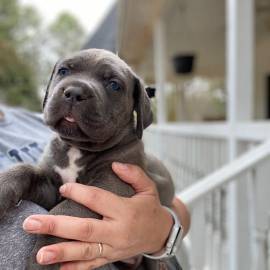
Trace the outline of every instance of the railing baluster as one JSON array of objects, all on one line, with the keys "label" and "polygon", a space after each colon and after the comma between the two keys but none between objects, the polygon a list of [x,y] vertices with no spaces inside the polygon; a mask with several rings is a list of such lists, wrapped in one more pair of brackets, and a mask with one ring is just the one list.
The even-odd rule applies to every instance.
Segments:
[{"label": "railing baluster", "polygon": [[255,264],[257,263],[258,251],[256,243],[255,233],[256,229],[256,217],[255,213],[256,209],[256,200],[255,196],[256,192],[256,171],[257,170],[253,169],[248,172],[247,188],[248,196],[248,204],[247,206],[249,210],[249,225],[250,237],[251,257],[251,269],[257,269],[258,266]]},{"label": "railing baluster", "polygon": [[267,238],[267,270],[270,270],[270,213],[269,211],[268,221],[268,225]]},{"label": "railing baluster", "polygon": [[220,191],[216,191],[213,195],[214,195],[214,201],[213,199],[214,205],[213,203],[213,208],[214,214],[213,212],[214,220],[214,224],[213,229],[214,227],[213,244],[213,268],[211,269],[220,269],[221,267],[221,195]]},{"label": "railing baluster", "polygon": [[257,229],[256,232],[256,238],[258,250],[258,254],[256,264],[256,269],[261,270],[269,270],[269,268],[267,268],[267,262],[266,260],[267,256],[266,252],[267,253],[266,237],[266,233],[265,231],[261,231]]},{"label": "railing baluster", "polygon": [[205,262],[204,270],[208,269],[212,269],[213,257],[213,223],[212,196],[207,196],[204,201],[205,205],[205,224],[206,236],[205,243],[206,247]]},{"label": "railing baluster", "polygon": [[206,224],[206,239],[205,254],[205,264],[203,269],[206,270],[211,270],[212,268],[212,249],[213,251],[212,245],[213,243],[211,237],[212,239],[213,231],[212,223],[208,222]]},{"label": "railing baluster", "polygon": [[221,188],[220,192],[221,198],[221,209],[220,222],[221,240],[222,238],[221,245],[221,263],[220,261],[221,266],[220,269],[223,270],[228,270],[228,262],[227,251],[228,253],[227,246],[227,241],[228,243],[227,236],[227,229],[226,225],[227,223],[226,219],[227,213],[227,189],[225,188]]}]

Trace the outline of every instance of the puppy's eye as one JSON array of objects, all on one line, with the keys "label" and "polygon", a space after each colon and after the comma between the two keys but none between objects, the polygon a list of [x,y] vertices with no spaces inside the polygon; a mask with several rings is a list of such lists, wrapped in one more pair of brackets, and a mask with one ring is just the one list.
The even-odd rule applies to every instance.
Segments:
[{"label": "puppy's eye", "polygon": [[110,81],[108,85],[109,88],[114,91],[118,91],[122,88],[121,87],[116,81]]},{"label": "puppy's eye", "polygon": [[70,72],[71,71],[67,68],[63,67],[58,70],[58,75],[63,76],[65,76],[69,74]]}]

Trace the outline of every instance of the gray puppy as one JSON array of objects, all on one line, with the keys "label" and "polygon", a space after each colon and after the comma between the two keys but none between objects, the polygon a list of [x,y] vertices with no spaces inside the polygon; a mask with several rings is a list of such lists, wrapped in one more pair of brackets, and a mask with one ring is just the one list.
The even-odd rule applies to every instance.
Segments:
[{"label": "gray puppy", "polygon": [[[57,63],[52,73],[43,104],[45,122],[56,132],[37,167],[25,164],[18,165],[0,174],[0,218],[21,199],[30,200],[50,210],[50,214],[100,218],[102,217],[83,206],[73,201],[61,198],[58,189],[64,182],[77,182],[102,188],[122,196],[129,197],[135,193],[132,187],[119,179],[113,172],[111,166],[113,161],[135,164],[143,168],[150,177],[156,182],[163,205],[169,206],[174,194],[174,190],[170,175],[164,166],[156,159],[145,154],[141,140],[143,129],[150,125],[152,121],[152,113],[148,96],[142,83],[127,64],[117,56],[107,51],[96,49],[90,49],[75,54]],[[41,266],[36,263],[35,256],[41,246],[63,241],[63,239],[40,235],[26,269],[59,269],[59,265]]]}]

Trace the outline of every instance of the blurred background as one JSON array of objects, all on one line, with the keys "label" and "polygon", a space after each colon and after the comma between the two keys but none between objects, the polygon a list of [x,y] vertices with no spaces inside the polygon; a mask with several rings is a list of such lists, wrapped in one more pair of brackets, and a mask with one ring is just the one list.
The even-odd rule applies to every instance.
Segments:
[{"label": "blurred background", "polygon": [[[13,105],[21,105],[33,109],[39,109],[37,103],[25,98],[24,94],[31,95],[34,101],[46,84],[50,70],[57,59],[70,52],[89,47],[102,47],[119,53],[143,78],[147,84],[155,84],[157,73],[165,74],[159,79],[163,85],[163,97],[171,105],[166,107],[162,117],[169,121],[207,121],[224,120],[226,116],[227,91],[226,86],[226,32],[225,1],[216,2],[208,0],[197,2],[187,2],[183,0],[158,1],[143,3],[139,2],[107,0],[103,1],[75,2],[60,0],[55,1],[51,0],[44,2],[36,0],[1,0],[0,6],[1,17],[0,40],[1,52],[0,95],[1,101]],[[251,22],[247,22],[247,27],[252,27],[252,32],[250,39],[255,39],[249,52],[253,62],[252,75],[246,74],[245,80],[252,83],[253,93],[248,93],[251,105],[250,113],[254,119],[270,119],[270,78],[269,47],[270,41],[269,32],[270,26],[269,11],[269,0],[257,0],[254,9],[255,13]],[[162,61],[162,67],[157,68],[158,61]],[[154,42],[157,38],[162,42]]]},{"label": "blurred background", "polygon": [[101,1],[85,0],[68,1],[64,0],[0,0],[0,102],[12,106],[20,106],[33,110],[40,110],[41,101],[52,68],[57,59],[77,50],[89,48],[103,48],[116,53],[128,63],[143,79],[147,85],[156,88],[156,97],[152,101],[156,122],[143,134],[146,150],[154,154],[164,162],[172,174],[178,195],[189,206],[192,216],[191,229],[183,244],[178,256],[184,269],[202,270],[270,270],[270,264],[270,145],[269,141],[270,127],[270,0],[147,0],[105,0]]}]

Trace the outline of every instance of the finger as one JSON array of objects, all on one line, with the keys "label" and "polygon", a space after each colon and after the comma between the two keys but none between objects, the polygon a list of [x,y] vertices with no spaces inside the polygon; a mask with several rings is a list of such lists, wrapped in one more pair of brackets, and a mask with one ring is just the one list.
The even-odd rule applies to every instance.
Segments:
[{"label": "finger", "polygon": [[23,224],[23,229],[30,233],[45,234],[53,235],[62,238],[82,241],[93,242],[102,242],[107,243],[106,240],[110,239],[111,231],[111,226],[108,221],[88,218],[81,218],[68,216],[40,215],[32,215],[25,220]]},{"label": "finger", "polygon": [[91,186],[88,186],[76,183],[68,183],[63,185],[60,189],[61,195],[83,205],[92,210],[103,216],[108,217],[112,217],[116,210],[119,214],[123,213],[124,205],[122,198],[110,192],[103,189]]},{"label": "finger", "polygon": [[108,259],[100,258],[92,261],[88,261],[72,262],[64,263],[60,268],[60,270],[88,270],[95,269],[109,263]]},{"label": "finger", "polygon": [[37,262],[43,265],[62,262],[79,261],[88,261],[100,258],[105,258],[112,253],[112,249],[109,245],[103,244],[101,250],[98,243],[93,243],[79,242],[64,242],[48,246],[41,248],[37,254]]},{"label": "finger", "polygon": [[136,193],[151,193],[155,192],[155,186],[153,182],[144,172],[141,168],[135,165],[119,163],[117,162],[113,162],[112,167],[113,171],[124,181],[132,185],[133,188],[135,189]]}]

